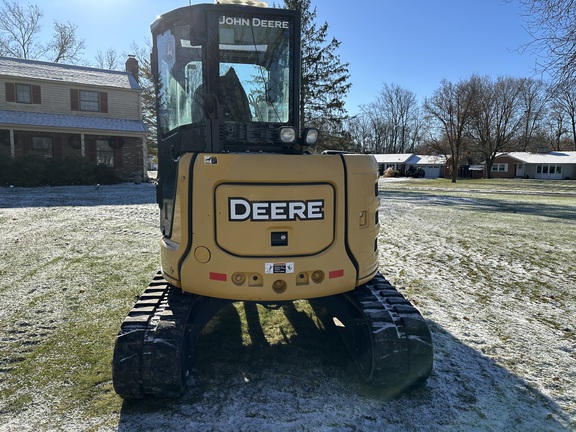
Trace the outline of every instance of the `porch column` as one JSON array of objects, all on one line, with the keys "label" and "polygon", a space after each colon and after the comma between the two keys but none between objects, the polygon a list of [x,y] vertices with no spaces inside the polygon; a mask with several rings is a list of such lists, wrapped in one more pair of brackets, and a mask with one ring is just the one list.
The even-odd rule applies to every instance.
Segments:
[{"label": "porch column", "polygon": [[145,180],[148,176],[148,172],[147,174],[148,168],[148,163],[147,142],[147,138],[146,136],[142,139],[143,161],[143,172],[142,174]]},{"label": "porch column", "polygon": [[81,133],[81,155],[82,157],[86,157],[85,144],[85,137],[84,133]]},{"label": "porch column", "polygon": [[15,147],[14,134],[14,130],[12,129],[9,130],[10,136],[10,140],[11,158],[14,159],[15,159]]}]

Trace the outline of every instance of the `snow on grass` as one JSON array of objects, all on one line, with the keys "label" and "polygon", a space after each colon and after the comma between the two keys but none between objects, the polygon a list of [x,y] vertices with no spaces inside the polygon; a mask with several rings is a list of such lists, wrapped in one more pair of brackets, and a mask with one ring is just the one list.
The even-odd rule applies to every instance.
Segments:
[{"label": "snow on grass", "polygon": [[[503,185],[483,183],[481,195],[471,187],[453,190],[449,182],[432,191],[416,181],[381,183],[381,212],[380,259],[382,272],[421,311],[430,324],[435,348],[434,371],[424,387],[389,401],[380,391],[362,384],[331,321],[306,301],[273,312],[242,302],[226,308],[205,328],[198,345],[188,391],[179,400],[149,400],[124,402],[112,391],[110,361],[114,338],[120,322],[159,265],[158,220],[154,189],[151,185],[22,189],[0,189],[1,256],[0,267],[0,431],[76,430],[349,431],[464,430],[559,431],[576,429],[576,325],[576,266],[574,262],[576,205],[569,182],[561,195],[522,194],[522,189]],[[543,184],[522,182],[526,191],[542,190]]]}]

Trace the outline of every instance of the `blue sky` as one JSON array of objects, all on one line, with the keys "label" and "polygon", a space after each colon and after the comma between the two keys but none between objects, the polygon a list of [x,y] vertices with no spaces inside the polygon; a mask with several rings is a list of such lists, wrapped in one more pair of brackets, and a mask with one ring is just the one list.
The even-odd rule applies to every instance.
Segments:
[{"label": "blue sky", "polygon": [[[518,1],[494,0],[312,0],[312,5],[316,7],[318,20],[329,24],[329,34],[342,42],[339,52],[342,61],[350,64],[352,88],[347,100],[347,108],[351,114],[357,113],[360,105],[370,103],[386,83],[398,85],[415,93],[420,100],[432,95],[443,79],[456,82],[475,73],[494,77],[508,75],[518,77],[533,76],[536,58],[528,53],[519,54],[516,49],[531,39],[526,32]],[[44,11],[43,28],[48,34],[53,20],[77,23],[79,36],[85,40],[84,58],[92,61],[98,52],[113,48],[119,53],[126,52],[133,41],[142,46],[149,35],[149,26],[156,16],[175,8],[188,5],[190,0],[30,0]],[[212,2],[192,0],[191,4]]]}]

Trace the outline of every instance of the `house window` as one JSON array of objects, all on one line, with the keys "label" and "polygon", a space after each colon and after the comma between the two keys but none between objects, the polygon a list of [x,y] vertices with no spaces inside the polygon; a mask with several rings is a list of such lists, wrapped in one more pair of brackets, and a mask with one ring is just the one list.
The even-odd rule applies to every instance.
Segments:
[{"label": "house window", "polygon": [[28,103],[28,104],[32,103],[32,92],[31,85],[27,84],[17,84],[15,85],[16,91],[16,102],[21,103]]},{"label": "house window", "polygon": [[500,164],[496,163],[492,165],[492,167],[491,171],[507,172],[508,170],[508,164]]},{"label": "house window", "polygon": [[536,173],[539,174],[562,174],[562,165],[537,165],[536,168]]},{"label": "house window", "polygon": [[114,168],[114,150],[109,145],[109,140],[96,140],[96,152],[97,164],[101,164],[109,166]]},{"label": "house window", "polygon": [[89,91],[79,90],[79,107],[81,111],[93,111],[98,112],[100,111],[99,106],[99,93],[95,91]]},{"label": "house window", "polygon": [[561,174],[562,172],[562,166],[560,165],[537,165],[537,169],[536,170],[537,174]]},{"label": "house window", "polygon": [[549,173],[554,174],[554,173],[559,174],[561,174],[562,170],[562,169],[561,165],[550,165],[549,172]]},{"label": "house window", "polygon": [[47,158],[53,157],[53,152],[52,137],[32,137],[32,151],[36,153],[40,154]]},{"label": "house window", "polygon": [[41,87],[37,85],[5,82],[5,92],[6,102],[12,102],[30,104],[41,104]]},{"label": "house window", "polygon": [[70,89],[70,102],[72,111],[82,111],[108,113],[108,100],[107,93],[103,92],[86,90]]}]

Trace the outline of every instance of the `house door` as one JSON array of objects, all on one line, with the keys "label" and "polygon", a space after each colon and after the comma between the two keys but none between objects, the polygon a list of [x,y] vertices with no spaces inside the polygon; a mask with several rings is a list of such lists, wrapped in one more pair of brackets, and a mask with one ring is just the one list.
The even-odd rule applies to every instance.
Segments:
[{"label": "house door", "polygon": [[524,164],[516,164],[516,177],[523,178],[525,174],[524,173]]}]

